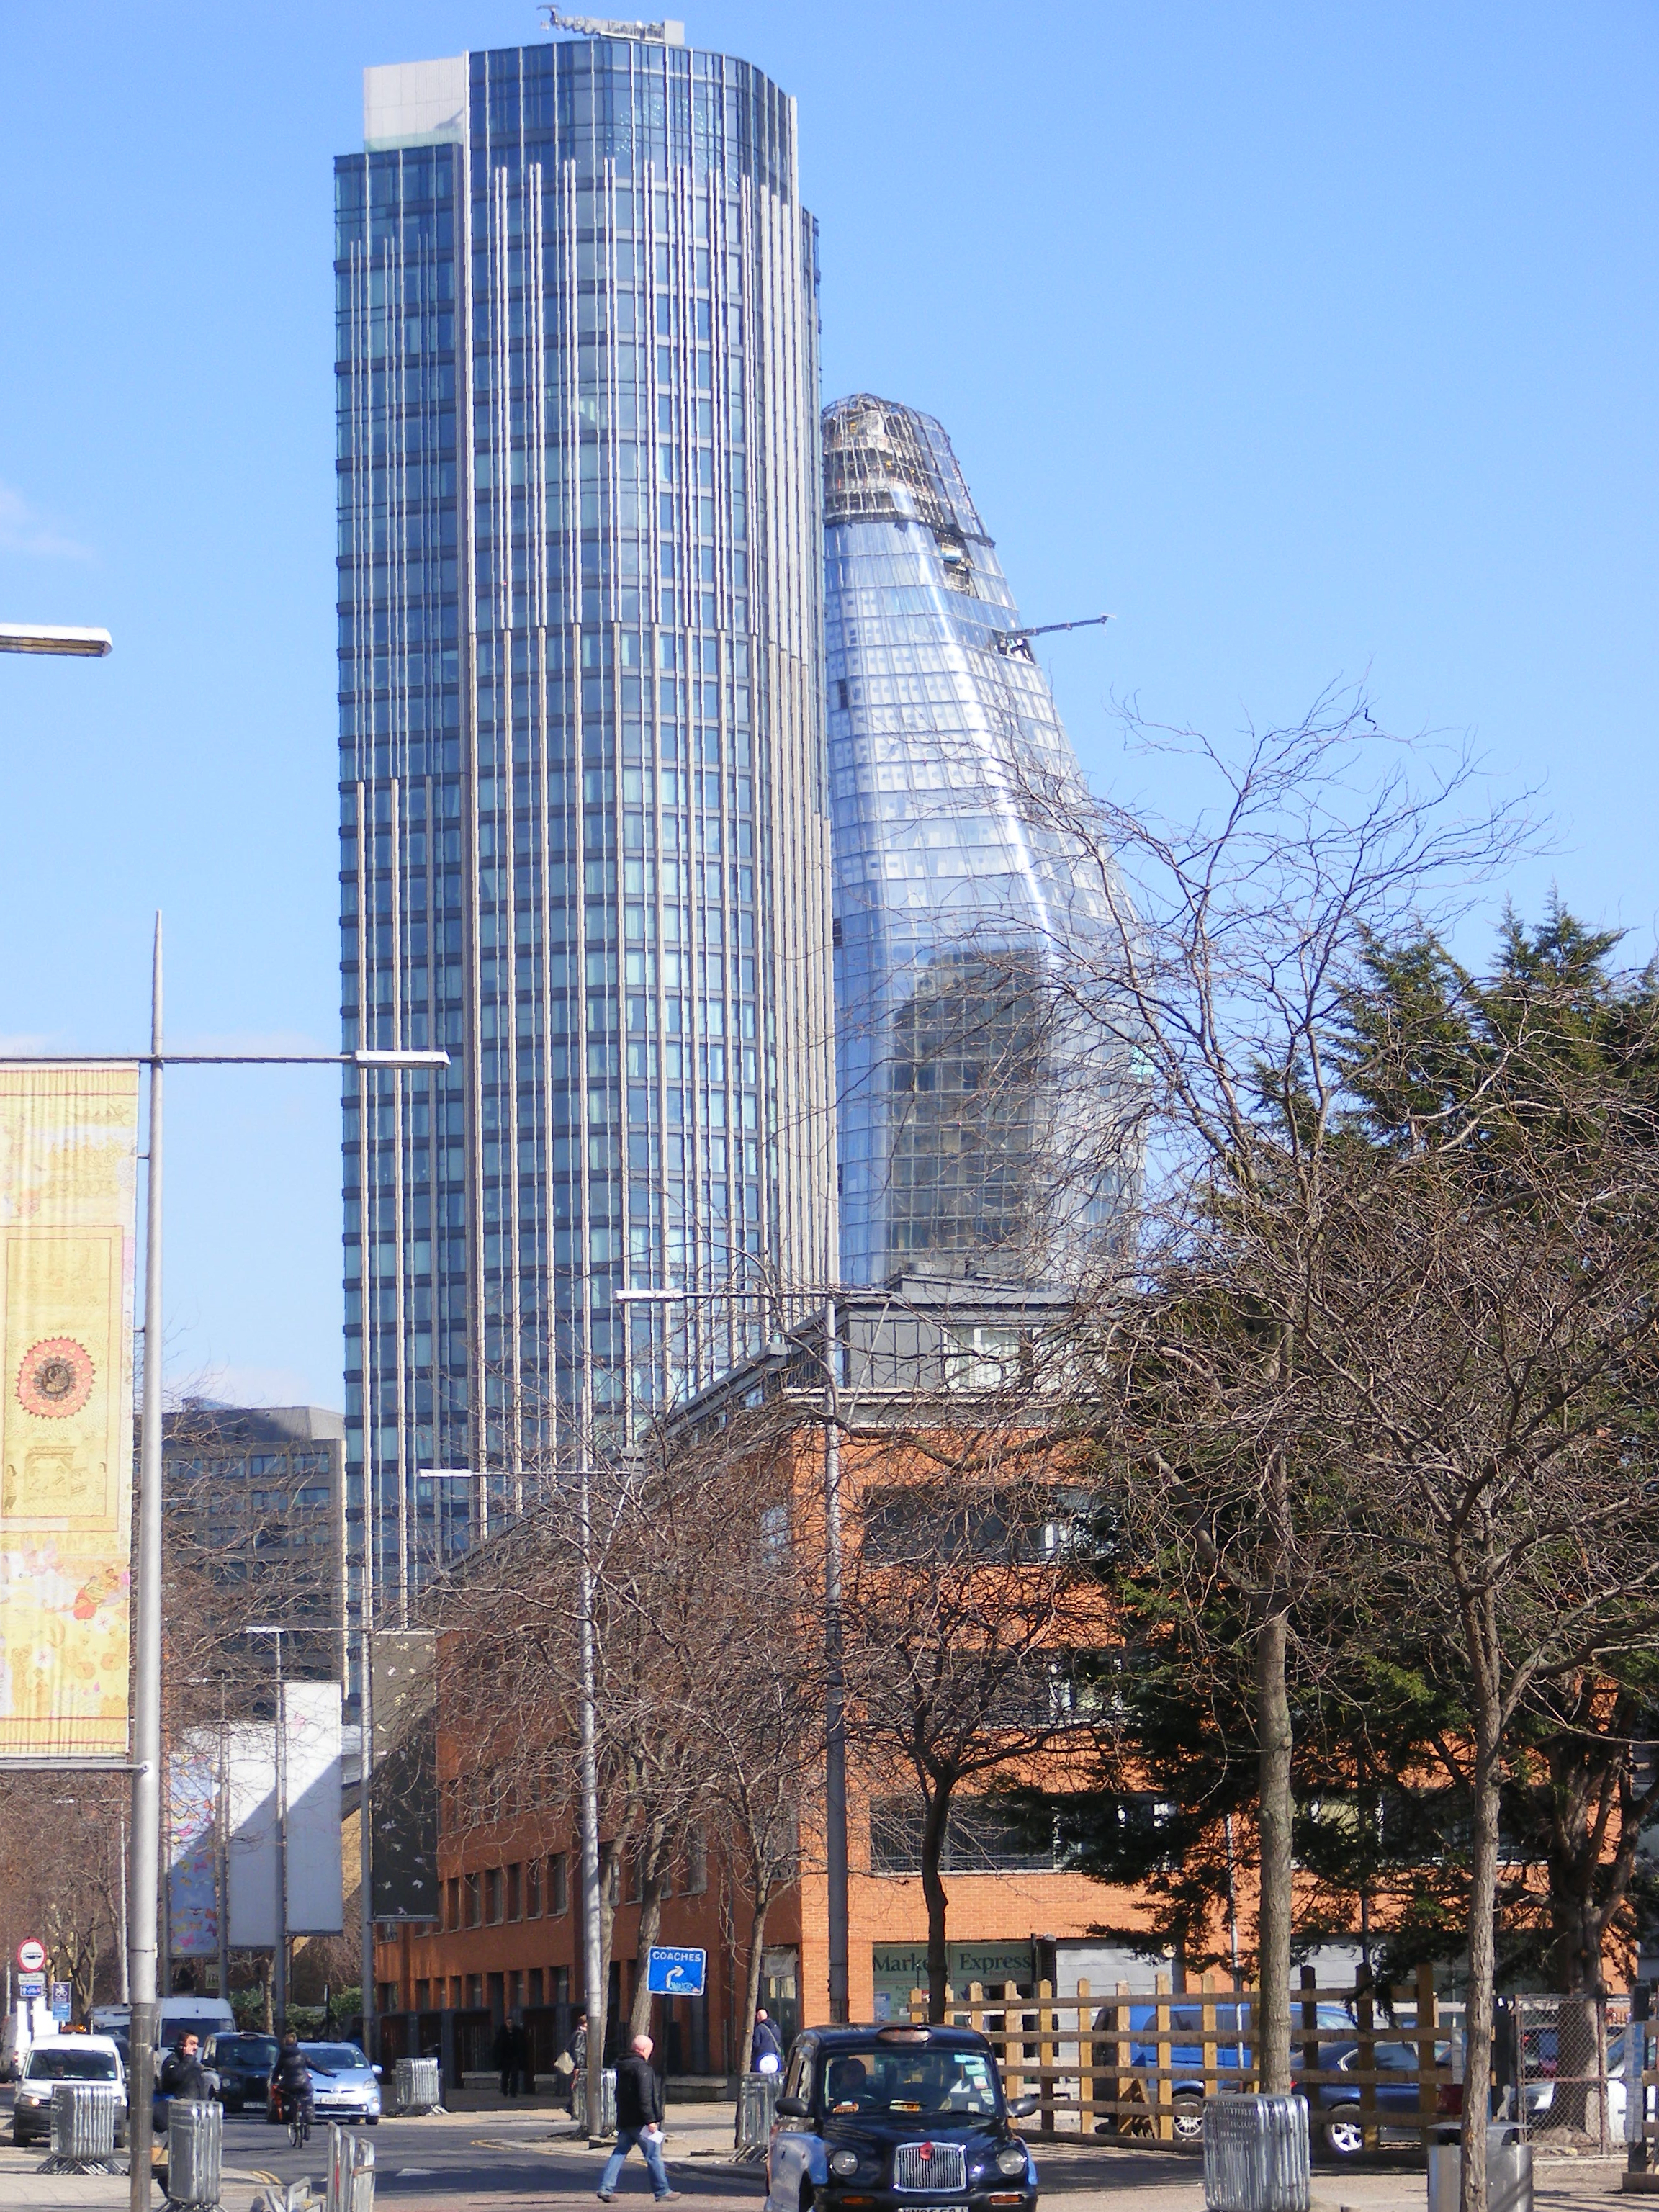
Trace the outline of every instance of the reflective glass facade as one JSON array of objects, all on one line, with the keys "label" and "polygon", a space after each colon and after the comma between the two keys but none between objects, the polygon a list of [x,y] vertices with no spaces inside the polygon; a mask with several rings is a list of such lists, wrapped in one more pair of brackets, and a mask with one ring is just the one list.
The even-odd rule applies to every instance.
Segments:
[{"label": "reflective glass facade", "polygon": [[[653,1407],[710,1380],[778,1325],[777,1304],[759,1296],[676,1307],[617,1304],[622,1286],[820,1283],[835,1266],[827,783],[823,752],[815,230],[797,198],[794,104],[744,63],[640,39],[575,39],[368,73],[365,151],[336,162],[343,1024],[346,1047],[447,1047],[447,1072],[368,1074],[347,1088],[343,1152],[349,1468],[355,1530],[368,1506],[379,1589],[392,1600],[574,1454],[591,1418],[601,1446],[625,1442]],[[431,1468],[484,1470],[483,1482],[432,1482]]]},{"label": "reflective glass facade", "polygon": [[1102,908],[1035,798],[1081,792],[1080,774],[1043,674],[1024,644],[1005,637],[1021,620],[943,428],[927,416],[862,395],[824,410],[826,664],[835,847],[838,1105],[842,1278],[876,1284],[902,1273],[990,1273],[1032,1283],[1062,1279],[1121,1211],[1125,1172],[1111,1165],[1120,1071],[1100,1038],[1080,1036],[1051,986],[1069,961],[1100,941]]}]

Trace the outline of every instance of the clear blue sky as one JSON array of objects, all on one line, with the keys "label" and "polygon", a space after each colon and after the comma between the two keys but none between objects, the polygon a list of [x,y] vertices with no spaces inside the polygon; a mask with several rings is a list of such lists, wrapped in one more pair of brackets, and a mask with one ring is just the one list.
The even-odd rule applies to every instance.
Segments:
[{"label": "clear blue sky", "polygon": [[[753,58],[800,100],[805,189],[823,228],[825,397],[865,387],[934,411],[948,427],[1029,621],[1113,609],[1111,629],[1060,643],[1051,665],[1075,740],[1092,770],[1158,793],[1111,728],[1109,694],[1217,732],[1297,711],[1328,679],[1368,675],[1381,720],[1471,734],[1503,780],[1544,786],[1559,849],[1512,887],[1534,909],[1555,878],[1570,904],[1651,940],[1654,915],[1656,173],[1659,14],[1644,0],[1566,5],[1158,5],[678,0],[693,41]],[[333,1045],[337,1037],[331,155],[360,143],[362,66],[537,38],[528,0],[349,0],[129,8],[0,0],[9,97],[0,161],[7,303],[0,325],[0,606],[16,618],[106,623],[118,651],[102,665],[0,663],[5,864],[0,870],[0,1036],[64,1049],[137,1045],[143,1035],[149,911],[167,910],[173,1040]],[[340,1401],[337,1093],[327,1074],[177,1075],[169,1107],[169,1376],[251,1396]]]}]

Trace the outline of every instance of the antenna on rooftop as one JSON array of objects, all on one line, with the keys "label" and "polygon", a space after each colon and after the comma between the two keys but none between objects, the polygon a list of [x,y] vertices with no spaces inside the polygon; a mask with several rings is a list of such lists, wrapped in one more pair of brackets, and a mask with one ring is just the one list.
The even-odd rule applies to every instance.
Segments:
[{"label": "antenna on rooftop", "polygon": [[580,36],[612,38],[683,47],[685,43],[684,21],[670,20],[650,23],[571,15],[556,5],[547,4],[541,9],[548,31],[565,31]]}]

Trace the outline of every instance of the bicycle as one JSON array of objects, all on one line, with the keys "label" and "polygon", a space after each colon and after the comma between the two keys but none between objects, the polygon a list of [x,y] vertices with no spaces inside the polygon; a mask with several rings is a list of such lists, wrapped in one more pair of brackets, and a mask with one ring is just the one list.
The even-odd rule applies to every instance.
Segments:
[{"label": "bicycle", "polygon": [[292,2147],[297,2149],[305,2148],[308,2142],[311,2130],[312,2109],[308,2101],[290,2100],[288,2115],[289,2140]]}]

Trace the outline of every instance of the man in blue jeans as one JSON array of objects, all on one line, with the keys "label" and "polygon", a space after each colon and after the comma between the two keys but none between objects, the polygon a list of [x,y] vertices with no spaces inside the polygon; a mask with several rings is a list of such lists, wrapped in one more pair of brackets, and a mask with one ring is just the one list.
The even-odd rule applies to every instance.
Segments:
[{"label": "man in blue jeans", "polygon": [[672,2189],[663,2158],[662,2133],[663,2105],[660,2084],[651,2063],[653,2042],[644,2034],[634,2038],[630,2055],[620,2063],[617,2070],[617,2142],[604,2169],[598,2194],[601,2203],[613,2203],[623,2165],[630,2150],[637,2145],[646,2160],[657,2202],[676,2201],[680,2193]]}]

